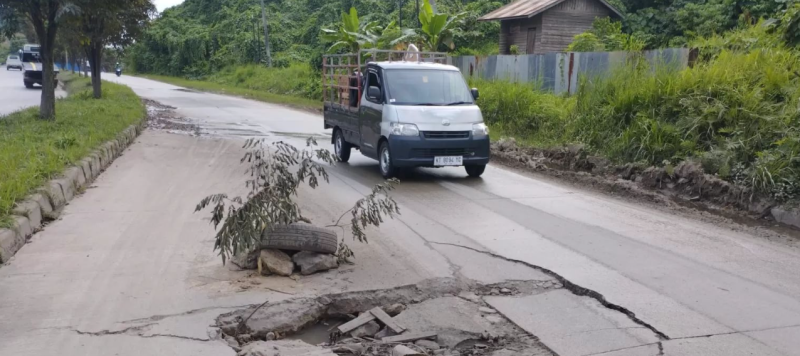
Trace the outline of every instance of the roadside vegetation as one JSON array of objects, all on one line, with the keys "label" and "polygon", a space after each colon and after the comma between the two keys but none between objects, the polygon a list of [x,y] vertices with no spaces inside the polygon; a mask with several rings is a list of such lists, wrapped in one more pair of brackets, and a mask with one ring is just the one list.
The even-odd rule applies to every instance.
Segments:
[{"label": "roadside vegetation", "polygon": [[[701,161],[705,171],[783,202],[800,199],[800,139],[798,118],[800,67],[797,45],[800,41],[800,7],[789,2],[762,1],[736,2],[717,0],[673,2],[617,0],[611,2],[625,15],[622,22],[598,20],[590,31],[576,36],[570,51],[638,50],[676,46],[699,48],[699,58],[693,67],[678,72],[646,67],[643,61],[634,61],[606,77],[583,80],[575,96],[562,96],[539,90],[536,85],[473,80],[471,85],[482,90],[479,103],[495,137],[507,135],[517,137],[521,143],[539,147],[559,147],[576,144],[619,163],[633,163],[671,167],[686,159]],[[203,80],[198,82],[179,82],[175,79],[160,79],[194,88],[223,92],[285,103],[292,97],[319,103],[318,82],[321,53],[367,48],[393,48],[415,42],[422,49],[447,51],[453,54],[495,54],[498,23],[479,23],[475,19],[509,1],[421,1],[420,10],[410,1],[398,8],[396,3],[358,0],[349,3],[309,1],[275,1],[268,7],[274,68],[265,68],[263,43],[256,20],[259,8],[254,3],[187,0],[184,4],[165,12],[130,51],[129,64],[139,72]],[[432,32],[430,6],[447,26]],[[253,32],[231,30],[236,23],[254,23]]]},{"label": "roadside vegetation", "polygon": [[37,108],[26,109],[0,118],[0,192],[0,225],[8,225],[8,217],[16,202],[22,199],[49,180],[60,174],[68,166],[77,162],[98,147],[118,134],[127,127],[142,120],[145,114],[145,109],[139,98],[128,87],[106,82],[103,86],[103,99],[93,99],[91,80],[62,72],[60,76],[70,96],[56,101],[57,111],[56,121],[39,120]]},{"label": "roadside vegetation", "polygon": [[250,65],[227,68],[202,80],[194,80],[169,76],[149,74],[138,74],[143,77],[197,90],[238,96],[256,100],[286,105],[303,109],[321,109],[321,93],[320,80],[317,74],[306,64],[297,63],[284,68],[269,68],[258,65]]},{"label": "roadside vegetation", "polygon": [[622,163],[630,162],[669,167],[688,159],[699,161],[706,172],[754,190],[780,202],[795,201],[800,198],[800,58],[798,50],[784,44],[786,26],[792,22],[788,17],[782,25],[766,22],[733,31],[725,35],[696,40],[695,45],[700,49],[701,59],[695,66],[678,72],[661,70],[638,65],[625,67],[604,78],[582,82],[576,95],[569,97],[540,92],[530,86],[507,83],[474,83],[483,91],[479,102],[487,121],[502,134],[512,134],[526,144],[544,148],[583,143],[588,150]]}]

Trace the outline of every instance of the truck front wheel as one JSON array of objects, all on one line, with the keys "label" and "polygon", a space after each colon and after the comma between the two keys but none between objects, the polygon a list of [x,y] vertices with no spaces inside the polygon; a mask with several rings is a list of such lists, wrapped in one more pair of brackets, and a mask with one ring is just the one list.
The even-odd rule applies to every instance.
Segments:
[{"label": "truck front wheel", "polygon": [[466,165],[465,169],[469,177],[471,177],[475,178],[479,177],[484,173],[486,166],[487,165]]},{"label": "truck front wheel", "polygon": [[351,153],[352,146],[344,139],[342,130],[337,128],[334,132],[334,143],[335,153],[338,158],[340,162],[348,162],[350,157]]},{"label": "truck front wheel", "polygon": [[397,169],[392,161],[391,153],[388,142],[383,141],[380,146],[379,155],[380,169],[382,176],[386,179],[394,178],[397,173]]},{"label": "truck front wheel", "polygon": [[24,83],[26,88],[31,89],[34,87],[33,83],[31,82],[25,81]]}]

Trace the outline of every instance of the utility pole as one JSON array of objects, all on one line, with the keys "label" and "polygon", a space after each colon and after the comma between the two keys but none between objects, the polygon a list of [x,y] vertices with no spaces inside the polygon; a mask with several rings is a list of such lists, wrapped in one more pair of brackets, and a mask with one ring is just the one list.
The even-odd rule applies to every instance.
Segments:
[{"label": "utility pole", "polygon": [[264,0],[260,0],[261,4],[262,16],[262,21],[264,32],[264,38],[267,66],[270,67],[272,66],[271,55],[269,43],[269,37],[268,26],[265,7]]}]

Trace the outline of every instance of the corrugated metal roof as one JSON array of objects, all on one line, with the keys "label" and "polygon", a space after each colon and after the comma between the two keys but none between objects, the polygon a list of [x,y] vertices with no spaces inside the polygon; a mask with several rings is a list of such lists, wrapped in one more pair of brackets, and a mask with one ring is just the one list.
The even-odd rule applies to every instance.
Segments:
[{"label": "corrugated metal roof", "polygon": [[[506,19],[526,18],[531,17],[566,0],[518,0],[499,8],[479,18],[479,21],[486,21]],[[622,16],[619,11],[605,1],[603,0],[598,0],[619,16]]]}]

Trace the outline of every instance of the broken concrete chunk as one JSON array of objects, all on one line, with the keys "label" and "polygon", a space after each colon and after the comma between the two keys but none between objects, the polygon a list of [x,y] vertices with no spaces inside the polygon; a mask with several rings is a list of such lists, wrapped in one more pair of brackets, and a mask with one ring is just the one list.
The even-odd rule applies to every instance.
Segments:
[{"label": "broken concrete chunk", "polygon": [[457,296],[463,299],[465,299],[474,303],[480,303],[481,299],[478,295],[473,292],[462,292]]},{"label": "broken concrete chunk", "polygon": [[380,325],[373,320],[365,324],[360,326],[353,330],[350,334],[353,337],[374,337],[380,329]]},{"label": "broken concrete chunk", "polygon": [[422,353],[421,353],[406,346],[402,345],[396,345],[392,350],[392,356],[414,356],[419,355],[421,356],[426,354]]},{"label": "broken concrete chunk", "polygon": [[385,325],[390,329],[396,333],[403,333],[406,329],[400,325],[387,314],[381,309],[381,308],[377,307],[370,310],[369,312],[373,315]]},{"label": "broken concrete chunk", "polygon": [[321,271],[325,271],[330,269],[337,268],[338,264],[334,255],[328,254],[324,254],[306,251],[302,251],[295,254],[292,259],[300,268],[301,274],[306,275]]},{"label": "broken concrete chunk", "polygon": [[12,210],[12,214],[23,216],[27,217],[29,221],[31,228],[34,230],[41,228],[42,224],[42,212],[39,206],[35,201],[30,200],[26,200],[17,204],[15,208]]},{"label": "broken concrete chunk", "polygon": [[437,343],[433,341],[429,340],[423,340],[425,339],[421,340],[418,340],[414,343],[418,346],[423,347],[429,350],[436,350],[440,349],[440,345]]},{"label": "broken concrete chunk", "polygon": [[226,335],[225,337],[224,335],[224,339],[229,346],[233,348],[236,347],[240,347],[240,345],[238,341],[234,338],[230,336]]},{"label": "broken concrete chunk", "polygon": [[264,249],[260,251],[260,258],[262,267],[272,273],[283,276],[290,276],[294,268],[294,264],[289,256],[285,253],[279,250],[271,249]]},{"label": "broken concrete chunk", "polygon": [[277,341],[258,341],[245,345],[237,355],[240,356],[338,356],[330,350],[309,344],[299,340],[279,340]]},{"label": "broken concrete chunk", "polygon": [[261,251],[256,249],[248,253],[240,253],[233,256],[231,263],[242,269],[249,270],[253,270],[257,269],[258,259]]},{"label": "broken concrete chunk", "polygon": [[386,327],[385,327],[374,336],[377,339],[382,339],[388,337],[397,335],[397,333]]},{"label": "broken concrete chunk", "polygon": [[511,294],[512,292],[512,290],[507,288],[502,288],[501,290],[500,288],[500,293],[505,294]]},{"label": "broken concrete chunk", "polygon": [[496,315],[486,315],[484,318],[493,324],[499,323],[503,321],[503,318],[500,317]]},{"label": "broken concrete chunk", "polygon": [[480,307],[479,310],[481,313],[488,314],[496,314],[497,312],[497,311],[491,308],[485,307]]},{"label": "broken concrete chunk", "polygon": [[402,304],[398,303],[385,307],[382,308],[388,315],[393,317],[399,314],[405,310],[406,310],[406,306]]},{"label": "broken concrete chunk", "polygon": [[332,350],[337,353],[341,352],[351,354],[357,356],[361,356],[366,352],[366,348],[364,345],[357,343],[347,343],[349,344],[338,345]]},{"label": "broken concrete chunk", "polygon": [[360,315],[356,318],[347,322],[347,323],[343,324],[338,327],[339,332],[343,333],[347,333],[369,322],[374,320],[376,318],[372,313],[366,312]]},{"label": "broken concrete chunk", "polygon": [[437,336],[437,332],[431,332],[409,333],[408,332],[402,335],[383,338],[382,341],[387,343],[396,342],[409,342],[423,339],[427,339],[436,338]]}]

